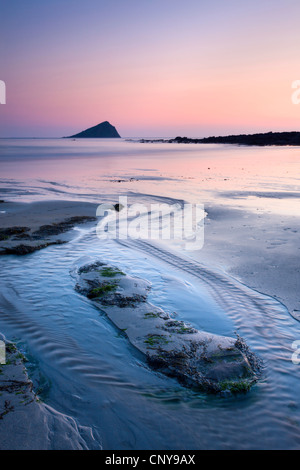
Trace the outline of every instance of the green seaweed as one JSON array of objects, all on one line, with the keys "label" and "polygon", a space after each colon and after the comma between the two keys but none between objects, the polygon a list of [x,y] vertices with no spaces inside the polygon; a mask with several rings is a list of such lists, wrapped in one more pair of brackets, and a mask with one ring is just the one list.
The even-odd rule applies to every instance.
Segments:
[{"label": "green seaweed", "polygon": [[192,327],[188,325],[186,325],[183,321],[173,320],[169,320],[166,324],[167,328],[171,328],[170,329],[178,334],[184,334],[191,333],[195,333],[196,330]]},{"label": "green seaweed", "polygon": [[147,318],[155,318],[159,317],[159,313],[149,312],[148,312],[144,314],[144,317]]},{"label": "green seaweed", "polygon": [[192,327],[182,326],[178,329],[177,333],[178,332],[179,334],[192,333],[195,331]]},{"label": "green seaweed", "polygon": [[226,380],[219,382],[220,391],[224,391],[228,390],[232,393],[234,394],[239,393],[245,393],[249,391],[251,387],[251,383],[249,381],[243,380]]},{"label": "green seaweed", "polygon": [[6,349],[7,353],[15,353],[17,352],[17,348],[15,344],[11,342],[7,342],[6,345]]},{"label": "green seaweed", "polygon": [[103,283],[98,287],[92,289],[88,294],[88,298],[92,299],[93,298],[99,297],[105,294],[112,292],[114,292],[118,286],[119,285],[115,282],[110,282],[112,283]]},{"label": "green seaweed", "polygon": [[147,338],[143,342],[152,347],[158,346],[163,344],[167,344],[171,341],[168,341],[164,335],[147,335]]},{"label": "green seaweed", "polygon": [[125,276],[125,274],[117,268],[113,268],[106,266],[108,267],[105,267],[100,270],[99,269],[100,274],[104,277],[114,277],[118,275]]}]

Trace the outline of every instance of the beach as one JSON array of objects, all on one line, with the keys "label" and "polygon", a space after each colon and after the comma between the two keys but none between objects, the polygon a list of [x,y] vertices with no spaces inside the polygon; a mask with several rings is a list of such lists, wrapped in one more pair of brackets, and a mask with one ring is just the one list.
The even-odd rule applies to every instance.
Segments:
[{"label": "beach", "polygon": [[[292,362],[293,342],[300,338],[299,311],[299,189],[297,181],[298,149],[248,149],[231,146],[192,146],[105,142],[99,146],[93,141],[87,144],[65,141],[57,152],[57,142],[16,142],[11,146],[14,156],[10,160],[6,157],[8,142],[2,148],[1,230],[22,227],[26,230],[9,234],[1,243],[1,249],[14,249],[20,245],[32,247],[29,251],[23,248],[18,254],[2,254],[0,261],[2,279],[0,332],[31,358],[28,373],[33,382],[33,391],[41,400],[18,411],[9,411],[0,422],[0,428],[11,420],[11,428],[7,426],[3,448],[25,448],[23,422],[33,413],[38,423],[51,414],[46,428],[58,430],[48,439],[42,439],[45,427],[37,435],[32,431],[30,441],[33,448],[57,448],[57,438],[71,429],[72,437],[60,445],[66,448],[139,449],[172,448],[296,448],[299,444],[298,422],[300,415],[297,393],[299,387],[298,366]],[[151,284],[150,301],[178,320],[186,321],[199,330],[230,337],[242,336],[251,349],[264,362],[264,374],[250,392],[242,396],[216,397],[187,388],[151,369],[104,314],[75,291],[74,269],[97,260],[106,262],[133,276],[145,279]],[[159,203],[177,204],[202,202],[205,210],[203,248],[187,252],[170,240],[99,240],[95,228],[100,219],[95,214],[100,203],[116,204],[120,196],[128,198],[129,203]],[[272,169],[259,163],[263,152],[265,157],[271,151]],[[26,159],[26,171],[19,175],[17,169],[21,159]],[[243,425],[247,434],[247,443],[238,432]],[[167,431],[169,435],[168,443],[163,438]],[[136,416],[129,416],[133,406]],[[14,438],[8,434],[13,427]],[[58,428],[51,419],[59,421]]]},{"label": "beach", "polygon": [[273,297],[286,306],[289,312],[295,319],[299,320],[300,308],[298,289],[300,280],[299,273],[299,243],[300,223],[298,216],[291,216],[284,217],[270,213],[264,215],[251,213],[238,209],[221,209],[215,208],[207,208],[208,216],[206,230],[207,243],[199,255],[199,260],[213,265],[225,268],[226,272],[252,288]]}]

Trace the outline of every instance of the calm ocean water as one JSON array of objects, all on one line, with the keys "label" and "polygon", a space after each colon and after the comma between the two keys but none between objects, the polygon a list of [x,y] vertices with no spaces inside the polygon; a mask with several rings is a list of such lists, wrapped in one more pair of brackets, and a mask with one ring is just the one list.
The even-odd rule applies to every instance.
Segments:
[{"label": "calm ocean water", "polygon": [[[81,228],[76,238],[68,244],[49,248],[25,257],[8,256],[0,258],[0,331],[10,339],[15,338],[31,360],[29,366],[36,385],[41,387],[44,401],[62,412],[75,418],[79,425],[91,428],[94,438],[87,442],[90,448],[119,449],[253,449],[300,448],[300,386],[299,369],[291,361],[290,344],[300,336],[300,324],[290,317],[284,306],[272,298],[254,291],[219,272],[215,272],[191,259],[188,264],[162,247],[158,252],[149,246],[121,244],[113,240],[101,244],[92,229]],[[235,146],[142,144],[120,140],[74,140],[64,139],[38,140],[22,139],[14,140],[2,139],[0,143],[1,199],[24,201],[55,199],[101,202],[105,200],[117,201],[118,195],[127,195],[133,200],[179,200],[276,214],[299,216],[300,148],[248,148]],[[213,397],[182,387],[174,380],[152,371],[109,320],[87,300],[74,291],[73,268],[85,259],[104,259],[131,274],[149,279],[152,284],[150,301],[201,329],[224,335],[233,335],[237,330],[265,363],[265,372],[261,381],[246,395],[228,398]]]},{"label": "calm ocean water", "polygon": [[169,144],[146,144],[125,141],[121,139],[83,139],[79,140],[63,139],[0,139],[0,168],[1,196],[20,201],[28,201],[46,199],[78,199],[95,202],[102,201],[103,195],[130,194],[148,194],[184,200],[195,203],[211,202],[258,210],[269,210],[275,213],[299,215],[300,211],[299,195],[300,181],[300,149],[296,147],[249,147],[225,145]]}]

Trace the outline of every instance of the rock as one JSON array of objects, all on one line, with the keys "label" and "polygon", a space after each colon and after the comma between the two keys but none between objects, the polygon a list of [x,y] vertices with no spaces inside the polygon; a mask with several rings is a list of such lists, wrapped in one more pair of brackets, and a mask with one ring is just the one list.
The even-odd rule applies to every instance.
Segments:
[{"label": "rock", "polygon": [[87,129],[77,134],[71,136],[68,138],[120,138],[120,136],[115,127],[111,125],[108,121],[105,121],[93,127]]},{"label": "rock", "polygon": [[248,391],[258,378],[261,364],[240,337],[236,338],[220,336],[197,330],[190,325],[183,321],[172,318],[160,308],[147,302],[147,296],[151,287],[148,281],[126,275],[117,268],[98,261],[81,267],[76,271],[76,290],[96,303],[114,324],[123,331],[132,345],[142,352],[150,365],[169,376],[176,377],[183,385],[196,387],[209,392],[219,393],[228,391],[232,393]]},{"label": "rock", "polygon": [[122,204],[118,203],[117,202],[114,206],[114,207],[117,212],[120,212],[124,207]]},{"label": "rock", "polygon": [[6,360],[4,364],[0,364],[0,450],[86,450],[93,448],[91,440],[87,443],[85,439],[88,429],[81,426],[71,417],[59,412],[42,402],[33,389],[33,383],[29,377],[25,365],[26,359],[14,344],[5,340]]},{"label": "rock", "polygon": [[61,222],[42,226],[36,231],[32,233],[32,238],[36,239],[43,238],[60,234],[72,229],[76,224],[80,224],[97,220],[97,217],[87,216],[75,216],[65,220]]},{"label": "rock", "polygon": [[[0,366],[0,420],[9,413],[15,409],[15,400],[11,399],[16,397],[16,395],[20,394],[24,403],[30,403],[35,399],[35,395],[32,392],[32,383],[24,373],[24,368],[23,364],[24,360],[24,356],[19,352],[14,344],[10,342],[6,342],[5,346],[6,352],[6,364]],[[13,374],[10,372],[13,371]]]},{"label": "rock", "polygon": [[42,249],[52,245],[58,245],[62,244],[67,243],[66,241],[56,240],[54,241],[50,241],[37,245],[26,245],[22,244],[11,247],[4,248],[0,251],[0,255],[7,255],[11,254],[20,255],[26,255]]},{"label": "rock", "polygon": [[289,145],[296,146],[300,146],[300,132],[296,131],[289,132],[272,132],[252,134],[246,134],[223,136],[214,136],[203,138],[197,138],[199,139],[178,136],[174,139],[162,140],[161,139],[155,140],[148,140],[142,139],[138,141],[141,143],[183,143],[187,144],[191,143],[196,144],[200,143],[204,144],[208,143],[227,144],[235,144],[251,146],[271,146],[269,145],[282,146]]},{"label": "rock", "polygon": [[18,226],[14,227],[4,228],[0,229],[0,241],[5,240],[13,236],[19,236],[23,235],[27,232],[31,230],[30,229],[29,227],[19,227]]},{"label": "rock", "polygon": [[[77,225],[89,222],[93,222],[97,220],[97,218],[92,216],[74,216],[59,222],[50,224],[39,227],[39,229],[32,232],[29,227],[11,227],[0,229],[0,240],[1,242],[0,255],[14,254],[19,255],[25,255],[52,245],[67,243],[67,240],[61,240],[54,237],[69,231]],[[27,244],[18,244],[19,240],[27,240]]]}]

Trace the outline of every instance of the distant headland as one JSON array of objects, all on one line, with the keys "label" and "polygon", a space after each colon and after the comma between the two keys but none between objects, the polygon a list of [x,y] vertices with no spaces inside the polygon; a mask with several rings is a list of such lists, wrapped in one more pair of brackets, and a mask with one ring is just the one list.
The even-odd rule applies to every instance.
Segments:
[{"label": "distant headland", "polygon": [[138,142],[147,143],[155,142],[172,143],[183,143],[187,144],[192,143],[204,143],[231,144],[235,144],[251,146],[287,146],[285,145],[294,146],[300,146],[300,132],[294,131],[290,132],[274,132],[251,134],[246,134],[223,136],[214,137],[215,136],[198,139],[178,136],[177,138],[167,140],[163,139],[150,140],[142,139]]},{"label": "distant headland", "polygon": [[121,137],[114,126],[113,126],[107,121],[105,121],[97,125],[87,129],[77,134],[67,137],[65,138],[119,138]]}]

